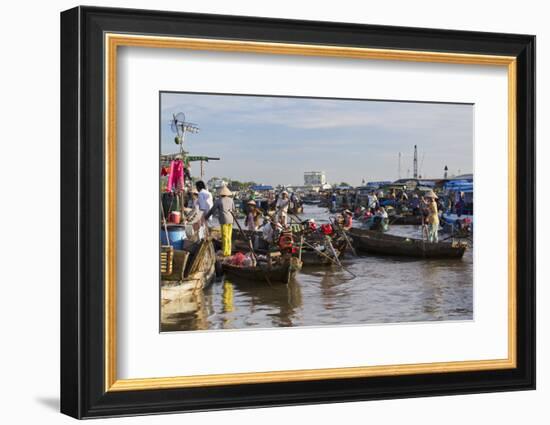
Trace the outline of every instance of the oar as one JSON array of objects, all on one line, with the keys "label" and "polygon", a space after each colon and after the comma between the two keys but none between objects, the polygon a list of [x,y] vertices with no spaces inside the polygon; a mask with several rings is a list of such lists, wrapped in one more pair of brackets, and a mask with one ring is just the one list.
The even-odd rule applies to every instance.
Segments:
[{"label": "oar", "polygon": [[[312,249],[320,255],[326,258],[332,263],[340,267],[345,271],[352,275],[354,277],[358,277],[348,269],[342,265],[340,261],[336,259],[332,258],[314,246],[308,243],[307,241],[303,240],[303,244],[304,244]],[[336,254],[335,251],[334,254]]]},{"label": "oar", "polygon": [[357,254],[347,235],[345,231],[336,221],[336,220],[331,219],[331,221],[334,225],[335,227],[339,228],[342,233],[347,244],[350,248],[354,256],[357,257]]},{"label": "oar", "polygon": [[251,253],[253,256],[255,260],[256,264],[261,270],[266,280],[271,287],[272,285],[270,280],[265,270],[259,264],[259,260],[258,262],[257,257],[254,251],[252,240],[246,236],[233,212],[234,211],[229,210],[229,211],[233,218],[240,232],[244,239],[248,241]]},{"label": "oar", "polygon": [[162,204],[162,200],[161,199],[160,203],[162,215],[162,219],[164,230],[165,232],[168,245],[171,246],[171,245],[167,228],[167,224],[165,215],[164,208]]},{"label": "oar", "polygon": [[423,253],[425,256],[425,243],[426,229],[424,221],[424,215],[423,211],[421,211],[421,215],[422,231],[422,247]]}]

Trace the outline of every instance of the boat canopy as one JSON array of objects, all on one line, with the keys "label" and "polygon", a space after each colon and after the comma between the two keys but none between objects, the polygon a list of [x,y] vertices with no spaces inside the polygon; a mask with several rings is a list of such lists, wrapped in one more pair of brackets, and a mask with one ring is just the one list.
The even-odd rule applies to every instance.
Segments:
[{"label": "boat canopy", "polygon": [[383,186],[393,183],[390,181],[368,181],[365,187],[369,189],[373,189],[371,188],[377,189],[382,186]]},{"label": "boat canopy", "polygon": [[270,185],[255,185],[257,186],[252,186],[251,189],[255,191],[266,191],[273,190],[273,187]]},{"label": "boat canopy", "polygon": [[472,192],[473,192],[473,183],[472,181],[464,180],[453,180],[445,183],[444,188],[445,190],[450,191]]}]

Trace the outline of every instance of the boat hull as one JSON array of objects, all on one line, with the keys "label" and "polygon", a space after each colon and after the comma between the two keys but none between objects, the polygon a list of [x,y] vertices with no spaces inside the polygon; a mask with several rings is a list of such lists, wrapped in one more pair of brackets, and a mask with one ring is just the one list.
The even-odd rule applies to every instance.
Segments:
[{"label": "boat hull", "polygon": [[390,224],[395,225],[421,225],[422,223],[422,217],[419,215],[402,215],[400,216],[394,216],[389,219]]},{"label": "boat hull", "polygon": [[215,277],[215,252],[211,240],[206,240],[202,244],[189,267],[189,272],[183,277],[183,270],[187,267],[184,265],[175,265],[173,274],[166,276],[162,276],[161,283],[161,302],[163,306],[179,298],[186,297],[189,292],[206,288],[211,284]]},{"label": "boat hull", "polygon": [[438,259],[451,258],[460,259],[465,254],[466,246],[449,242],[430,243],[425,241],[392,235],[388,235],[384,233],[352,228],[349,232],[354,247],[359,251],[378,255],[397,256],[419,258]]},{"label": "boat hull", "polygon": [[222,266],[224,273],[230,276],[250,281],[254,281],[272,283],[288,284],[290,281],[301,268],[302,264],[297,258],[293,258],[288,261],[285,261],[283,264],[270,267],[262,263],[255,267],[243,267],[224,263]]}]

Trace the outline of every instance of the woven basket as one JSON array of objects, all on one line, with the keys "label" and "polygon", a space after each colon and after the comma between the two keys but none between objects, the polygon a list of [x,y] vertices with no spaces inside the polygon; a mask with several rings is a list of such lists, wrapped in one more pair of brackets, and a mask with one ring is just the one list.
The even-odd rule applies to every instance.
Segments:
[{"label": "woven basket", "polygon": [[161,246],[160,261],[160,267],[162,275],[168,275],[172,274],[174,254],[174,250],[172,246],[168,245],[163,245],[165,246]]}]

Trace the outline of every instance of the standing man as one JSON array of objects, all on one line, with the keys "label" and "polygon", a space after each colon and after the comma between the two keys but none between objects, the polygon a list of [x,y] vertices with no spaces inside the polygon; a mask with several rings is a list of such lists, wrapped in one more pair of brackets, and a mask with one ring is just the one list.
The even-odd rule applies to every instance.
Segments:
[{"label": "standing man", "polygon": [[[203,215],[205,215],[212,209],[213,205],[213,198],[211,194],[207,189],[205,183],[202,181],[196,181],[196,188],[198,192],[198,197],[197,201],[199,210],[203,212]],[[211,220],[208,220],[207,223],[211,225]],[[207,218],[205,216],[205,221]]]},{"label": "standing man", "polygon": [[233,215],[235,211],[235,207],[232,197],[231,199],[232,192],[224,185],[219,192],[219,198],[215,201],[213,206],[206,214],[205,219],[209,219],[211,215],[215,214],[220,224],[221,229],[223,257],[227,257],[231,255],[232,230],[233,222],[234,222]]},{"label": "standing man", "polygon": [[286,227],[287,223],[288,212],[289,204],[289,198],[288,193],[285,189],[281,194],[278,199],[276,205],[277,216],[277,220],[282,226]]},{"label": "standing man", "polygon": [[437,195],[431,190],[425,195],[427,206],[427,210],[428,214],[426,219],[428,226],[428,241],[437,243],[438,241],[439,217],[436,199],[438,199]]},{"label": "standing man", "polygon": [[331,200],[332,211],[335,211],[336,209],[336,201],[337,203],[336,193],[332,191]]},{"label": "standing man", "polygon": [[456,213],[458,217],[462,217],[461,216],[463,213],[464,208],[465,204],[464,197],[464,192],[459,192],[459,195],[458,200],[455,205],[456,209]]}]

